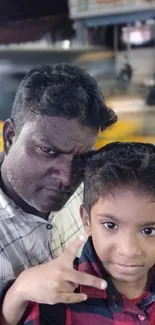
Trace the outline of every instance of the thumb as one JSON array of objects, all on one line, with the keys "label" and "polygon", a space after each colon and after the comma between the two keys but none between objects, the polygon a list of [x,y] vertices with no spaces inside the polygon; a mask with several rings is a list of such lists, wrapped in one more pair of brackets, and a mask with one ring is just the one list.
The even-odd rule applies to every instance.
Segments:
[{"label": "thumb", "polygon": [[87,239],[88,238],[84,235],[80,235],[79,238],[75,239],[68,247],[63,253],[60,257],[60,258],[62,257],[64,265],[65,264],[73,266],[73,262],[77,254],[77,253],[79,250],[85,243]]}]

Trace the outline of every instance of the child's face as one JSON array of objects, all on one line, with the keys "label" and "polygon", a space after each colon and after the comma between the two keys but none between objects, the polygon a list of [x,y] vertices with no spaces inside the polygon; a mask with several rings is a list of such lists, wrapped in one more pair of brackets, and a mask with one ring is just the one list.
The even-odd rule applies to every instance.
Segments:
[{"label": "child's face", "polygon": [[87,234],[92,236],[93,243],[96,253],[111,277],[117,281],[121,281],[131,283],[138,281],[142,278],[147,277],[148,271],[155,263],[155,200],[153,201],[152,197],[148,195],[138,195],[132,191],[126,190],[122,188],[122,190],[116,191],[114,196],[110,195],[99,199],[97,203],[92,207],[90,220],[83,207],[81,207],[81,213],[85,229]]}]

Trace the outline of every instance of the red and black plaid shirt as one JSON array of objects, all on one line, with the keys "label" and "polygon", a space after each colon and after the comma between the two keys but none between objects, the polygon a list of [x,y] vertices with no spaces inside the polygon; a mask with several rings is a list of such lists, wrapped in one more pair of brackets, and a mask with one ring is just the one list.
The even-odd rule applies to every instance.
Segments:
[{"label": "red and black plaid shirt", "polygon": [[24,324],[27,325],[37,325],[41,324],[48,325],[101,325],[138,325],[142,324],[147,325],[155,325],[155,280],[150,287],[149,292],[146,292],[141,299],[134,301],[128,299],[120,295],[120,294],[116,289],[108,275],[101,264],[94,250],[91,238],[90,237],[85,245],[81,256],[79,260],[76,260],[78,270],[103,278],[107,281],[108,285],[105,291],[90,287],[80,286],[78,291],[86,293],[89,299],[81,303],[68,305],[59,304],[51,306],[45,305],[41,305],[39,309],[37,304],[33,306],[32,311]]}]

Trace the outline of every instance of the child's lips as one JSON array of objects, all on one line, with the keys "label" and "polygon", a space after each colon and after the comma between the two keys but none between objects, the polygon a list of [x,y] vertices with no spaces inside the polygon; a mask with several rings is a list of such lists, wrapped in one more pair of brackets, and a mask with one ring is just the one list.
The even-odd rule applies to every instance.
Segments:
[{"label": "child's lips", "polygon": [[117,263],[113,263],[114,266],[116,270],[120,272],[130,274],[134,274],[138,272],[136,271],[139,271],[143,266],[144,265],[136,264],[127,264]]}]

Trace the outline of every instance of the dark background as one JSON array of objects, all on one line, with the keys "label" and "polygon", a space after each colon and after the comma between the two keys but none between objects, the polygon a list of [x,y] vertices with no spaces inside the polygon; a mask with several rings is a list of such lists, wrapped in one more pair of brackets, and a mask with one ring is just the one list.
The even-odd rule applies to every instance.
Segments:
[{"label": "dark background", "polygon": [[[41,38],[48,32],[52,31],[53,38],[59,39],[72,38],[74,35],[73,23],[69,20],[68,13],[68,0],[0,0],[0,44],[7,44],[15,42],[17,43],[19,42],[34,41]],[[106,46],[113,47],[113,27],[109,26],[106,32],[105,37]]]},{"label": "dark background", "polygon": [[[52,41],[66,39],[71,39],[75,38],[75,33],[74,26],[73,22],[69,19],[68,14],[68,0],[0,0],[0,44],[5,44],[32,41],[38,40],[44,37],[47,33],[52,34]],[[107,47],[112,48],[114,47],[114,30],[113,26],[108,26],[105,31],[105,35],[104,42]],[[118,25],[118,48],[123,51],[126,47],[121,40],[122,27],[125,25]],[[103,45],[101,40],[99,28],[96,32],[93,43],[95,45]],[[154,46],[154,40],[151,40],[150,43],[144,45],[146,46]]]},{"label": "dark background", "polygon": [[57,14],[67,13],[68,9],[67,2],[67,0],[0,0],[0,23],[8,22],[11,21],[20,20],[39,17],[46,16]]}]

